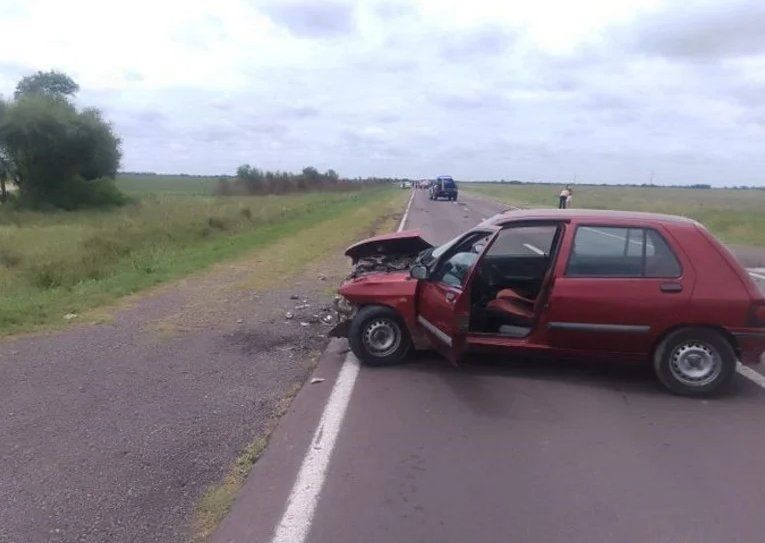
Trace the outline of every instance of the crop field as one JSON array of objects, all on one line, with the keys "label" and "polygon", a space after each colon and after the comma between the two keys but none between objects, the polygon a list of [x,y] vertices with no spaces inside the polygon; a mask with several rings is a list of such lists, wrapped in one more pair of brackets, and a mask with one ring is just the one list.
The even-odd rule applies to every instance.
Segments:
[{"label": "crop field", "polygon": [[[275,196],[220,197],[169,193],[164,190],[145,195],[133,204],[109,210],[44,213],[25,211],[0,210],[0,334],[28,329],[32,326],[61,321],[63,316],[108,303],[119,297],[204,268],[216,262],[292,237],[310,227],[328,221],[336,221],[337,225],[322,243],[350,241],[389,204],[397,210],[403,206],[403,193],[388,188],[378,187],[342,192],[313,192]],[[173,179],[165,187],[181,182]]]},{"label": "crop field", "polygon": [[[578,208],[635,210],[687,216],[702,223],[726,243],[749,246],[765,246],[765,190],[701,189],[686,189],[680,188],[597,186],[575,185],[572,206]],[[558,195],[563,186],[526,184],[521,185],[482,183],[469,184],[465,183],[462,188],[488,196],[511,205],[522,207],[557,207]]]},{"label": "crop field", "polygon": [[140,196],[148,194],[172,194],[195,195],[211,195],[217,183],[217,178],[212,176],[198,176],[151,174],[137,174],[119,173],[116,179],[116,183],[119,189],[132,196]]}]

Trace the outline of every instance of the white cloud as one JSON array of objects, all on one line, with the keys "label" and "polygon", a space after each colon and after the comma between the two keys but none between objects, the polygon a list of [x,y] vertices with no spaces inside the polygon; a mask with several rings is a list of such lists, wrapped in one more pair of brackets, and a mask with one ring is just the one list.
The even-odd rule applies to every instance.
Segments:
[{"label": "white cloud", "polygon": [[8,97],[22,74],[54,68],[70,73],[81,86],[80,102],[101,106],[124,139],[124,169],[210,173],[232,172],[243,161],[262,167],[294,170],[309,164],[336,169],[346,175],[392,175],[429,176],[447,171],[460,178],[515,178],[563,180],[576,173],[580,179],[602,182],[645,181],[652,169],[660,182],[765,183],[765,161],[759,145],[765,135],[765,37],[756,30],[765,26],[765,11],[751,0],[722,4],[705,1],[614,0],[546,0],[502,2],[491,0],[367,0],[157,1],[109,2],[100,1],[0,0],[0,92]]}]

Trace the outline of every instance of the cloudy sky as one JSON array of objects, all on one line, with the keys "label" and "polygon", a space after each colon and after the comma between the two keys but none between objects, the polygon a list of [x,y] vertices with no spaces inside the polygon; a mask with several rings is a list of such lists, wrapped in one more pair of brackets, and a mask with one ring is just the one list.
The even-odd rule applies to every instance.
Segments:
[{"label": "cloudy sky", "polygon": [[765,184],[765,3],[761,0],[673,1],[651,0],[469,0],[365,0],[354,2],[338,0],[85,1],[0,0],[0,93],[9,98],[19,77],[41,69],[67,71],[82,87],[78,102],[102,108],[123,140],[124,170],[217,174],[233,172],[242,162],[268,169],[296,170],[308,165],[335,169],[345,176],[375,175],[425,177],[448,173],[460,179],[517,179],[550,181],[649,182],[666,183]]}]

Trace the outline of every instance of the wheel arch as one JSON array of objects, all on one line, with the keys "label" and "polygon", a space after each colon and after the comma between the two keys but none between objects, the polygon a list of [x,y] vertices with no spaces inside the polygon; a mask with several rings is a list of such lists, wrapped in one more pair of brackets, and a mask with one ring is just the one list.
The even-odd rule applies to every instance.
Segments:
[{"label": "wheel arch", "polygon": [[689,328],[698,328],[707,329],[719,333],[729,344],[734,351],[736,356],[740,358],[740,349],[737,341],[733,335],[726,329],[719,325],[703,323],[684,323],[675,325],[665,330],[656,338],[651,346],[649,354],[651,361],[654,357],[657,350],[663,341],[671,334],[679,330]]},{"label": "wheel arch", "polygon": [[408,317],[405,313],[400,310],[403,308],[390,304],[376,301],[374,302],[354,304],[356,308],[356,314],[364,308],[372,306],[383,307],[392,310],[397,314],[404,324],[407,332],[416,350],[422,350],[429,349],[431,346],[427,338],[419,329],[414,321]]}]

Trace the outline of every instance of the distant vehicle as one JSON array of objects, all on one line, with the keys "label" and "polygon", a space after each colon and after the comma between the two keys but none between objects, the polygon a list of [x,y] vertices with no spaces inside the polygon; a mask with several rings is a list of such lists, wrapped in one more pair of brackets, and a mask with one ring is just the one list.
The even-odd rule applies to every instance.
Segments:
[{"label": "distant vehicle", "polygon": [[339,289],[338,312],[349,319],[335,328],[335,335],[347,335],[354,354],[369,365],[392,364],[402,359],[412,348],[435,348],[455,364],[468,351],[504,353],[513,357],[534,355],[560,357],[603,358],[610,361],[635,360],[651,363],[660,382],[673,393],[695,396],[717,391],[733,378],[738,360],[745,364],[757,364],[765,349],[765,297],[731,253],[700,224],[687,218],[647,213],[558,209],[554,210],[514,210],[494,217],[439,247],[431,246],[414,231],[379,236],[353,245],[345,252],[354,262],[354,271]]},{"label": "distant vehicle", "polygon": [[402,181],[400,185],[400,188],[403,189],[411,188],[411,183],[407,181]]},{"label": "distant vehicle", "polygon": [[421,180],[419,183],[419,188],[424,189],[429,189],[430,185],[430,181],[428,180]]},{"label": "distant vehicle", "polygon": [[445,198],[450,201],[457,200],[458,194],[457,186],[452,177],[448,176],[439,176],[434,182],[430,188],[430,199],[435,200],[441,198]]}]

